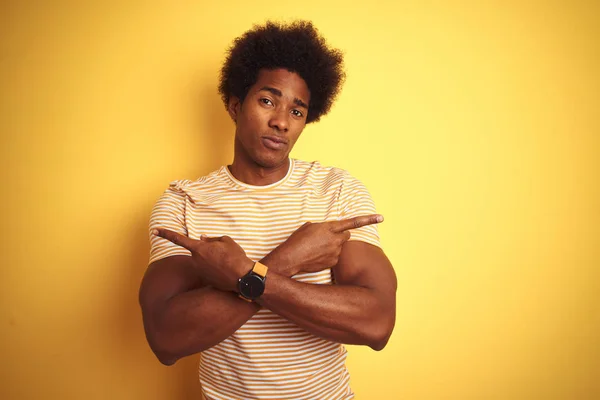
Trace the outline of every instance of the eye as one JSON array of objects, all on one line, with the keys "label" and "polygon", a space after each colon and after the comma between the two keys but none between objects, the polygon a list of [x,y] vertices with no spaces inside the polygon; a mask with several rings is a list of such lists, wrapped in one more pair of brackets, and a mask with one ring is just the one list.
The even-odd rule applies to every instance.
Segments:
[{"label": "eye", "polygon": [[261,98],[259,101],[266,105],[272,106],[273,104],[271,100],[267,98]]},{"label": "eye", "polygon": [[303,117],[303,113],[300,111],[296,109],[293,109],[292,112],[293,115],[297,117]]}]

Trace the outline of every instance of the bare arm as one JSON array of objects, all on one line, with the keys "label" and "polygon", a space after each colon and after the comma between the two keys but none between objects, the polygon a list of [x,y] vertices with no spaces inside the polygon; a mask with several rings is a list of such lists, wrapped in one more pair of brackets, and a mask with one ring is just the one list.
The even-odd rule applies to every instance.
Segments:
[{"label": "bare arm", "polygon": [[[161,362],[170,366],[179,358],[202,351],[219,343],[233,333],[259,310],[260,306],[240,300],[235,293],[237,280],[252,268],[253,262],[247,258],[243,249],[229,237],[193,239],[166,229],[157,229],[155,234],[191,251],[192,256],[177,256],[169,257],[151,264],[142,283],[140,291],[140,300],[148,342]],[[318,335],[347,343],[369,344],[374,348],[381,347],[378,335],[371,336],[372,331],[356,332],[358,322],[349,326],[332,324],[325,316],[330,314],[342,303],[349,300],[353,302],[352,312],[344,314],[351,318],[358,315],[360,302],[367,301],[370,305],[369,310],[376,308],[379,295],[378,278],[374,285],[376,296],[371,296],[367,288],[351,286],[343,288],[328,286],[332,291],[327,293],[318,288],[293,281],[289,277],[298,272],[319,271],[337,264],[336,273],[338,283],[373,284],[367,279],[359,279],[353,271],[370,265],[361,261],[373,257],[380,260],[375,265],[390,265],[386,258],[378,248],[363,243],[359,246],[348,244],[343,252],[341,245],[351,236],[346,230],[382,221],[376,216],[365,216],[342,221],[316,224],[306,223],[261,262],[269,266],[268,286],[278,290],[272,293],[272,298],[285,297],[286,283],[297,296],[299,289],[315,290],[315,299],[307,303],[309,311],[303,311],[297,323]],[[304,303],[283,301],[282,312],[295,312]],[[321,311],[326,313],[311,324],[311,318]],[[371,268],[376,271],[386,270],[381,268]]]},{"label": "bare arm", "polygon": [[392,332],[395,321],[395,296],[397,284],[394,271],[388,259],[380,248],[360,241],[350,241],[343,245],[337,265],[334,269],[335,285],[315,285],[298,282],[269,270],[265,292],[257,302],[316,335],[332,341],[350,344],[367,345],[376,350],[381,350],[386,344]]},{"label": "bare arm", "polygon": [[[140,288],[139,297],[147,340],[158,359],[165,365],[172,365],[180,358],[203,351],[223,341],[238,329],[260,309],[259,305],[242,300],[234,292],[219,290],[207,285],[202,279],[202,273],[192,262],[192,257],[179,255],[165,258],[155,262],[148,267]],[[279,269],[275,258],[267,261],[272,265],[272,269],[286,275],[285,270]]]}]

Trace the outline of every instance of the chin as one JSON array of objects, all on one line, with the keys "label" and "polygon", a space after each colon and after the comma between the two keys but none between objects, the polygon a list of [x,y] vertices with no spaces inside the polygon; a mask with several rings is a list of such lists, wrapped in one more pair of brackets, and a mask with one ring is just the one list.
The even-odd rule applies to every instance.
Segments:
[{"label": "chin", "polygon": [[259,165],[264,168],[274,168],[280,166],[288,160],[289,154],[288,153],[284,154],[280,154],[276,155],[276,156],[272,154],[266,155],[261,154],[256,157],[254,157],[254,161]]}]

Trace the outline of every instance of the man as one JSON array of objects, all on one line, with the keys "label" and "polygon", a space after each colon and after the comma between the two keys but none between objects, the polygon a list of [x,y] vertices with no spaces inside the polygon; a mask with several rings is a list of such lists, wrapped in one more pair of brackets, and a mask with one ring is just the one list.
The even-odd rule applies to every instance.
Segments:
[{"label": "man", "polygon": [[266,23],[237,38],[222,68],[220,93],[236,128],[233,163],[195,181],[174,181],[157,202],[150,221],[151,261],[140,288],[140,301],[148,343],[160,361],[169,366],[184,356],[200,353],[200,378],[203,392],[207,399],[353,399],[345,364],[346,350],[341,343],[367,345],[378,351],[386,345],[395,324],[396,275],[380,246],[375,224],[382,222],[364,185],[343,170],[288,158],[289,154],[307,123],[316,121],[329,110],[344,80],[341,52],[329,48],[313,26],[306,21],[285,25]]}]

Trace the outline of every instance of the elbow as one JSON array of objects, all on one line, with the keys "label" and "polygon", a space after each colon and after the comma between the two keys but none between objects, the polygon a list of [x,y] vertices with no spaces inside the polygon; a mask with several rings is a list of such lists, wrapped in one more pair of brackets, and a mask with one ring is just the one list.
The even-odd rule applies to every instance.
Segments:
[{"label": "elbow", "polygon": [[168,366],[174,365],[181,358],[204,351],[207,347],[203,346],[194,348],[187,347],[182,345],[180,338],[163,335],[157,335],[148,339],[151,349],[156,357],[163,365]]},{"label": "elbow", "polygon": [[178,352],[172,345],[173,341],[170,340],[162,335],[156,333],[150,334],[147,331],[147,337],[148,343],[153,353],[160,363],[166,366],[170,366],[176,363],[182,356]]},{"label": "elbow", "polygon": [[175,354],[175,352],[170,349],[166,346],[159,343],[155,341],[149,341],[151,349],[158,360],[162,364],[166,366],[170,366],[176,363],[180,357]]},{"label": "elbow", "polygon": [[379,338],[375,340],[372,340],[368,345],[372,350],[379,351],[383,350],[386,346],[389,339],[389,336],[388,338],[382,337],[384,338]]},{"label": "elbow", "polygon": [[381,335],[383,336],[378,336],[370,339],[368,345],[372,350],[379,351],[383,350],[386,346],[389,340],[389,336],[385,336]]},{"label": "elbow", "polygon": [[372,326],[368,333],[367,340],[367,345],[372,349],[376,351],[380,351],[385,348],[391,336],[394,326],[395,322],[393,319],[390,321],[381,321],[380,323],[374,324]]},{"label": "elbow", "polygon": [[178,359],[179,358],[170,353],[163,351],[158,351],[154,350],[154,353],[160,363],[166,366],[171,366],[175,364]]}]

